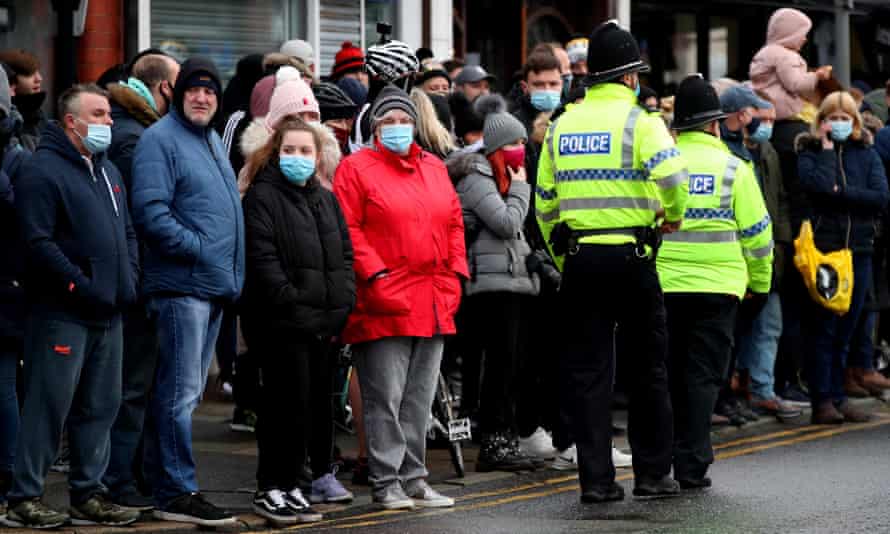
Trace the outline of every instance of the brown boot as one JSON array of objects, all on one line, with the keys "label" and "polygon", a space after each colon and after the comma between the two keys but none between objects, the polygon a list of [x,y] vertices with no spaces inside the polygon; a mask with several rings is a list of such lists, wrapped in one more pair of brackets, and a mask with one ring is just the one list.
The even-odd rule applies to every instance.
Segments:
[{"label": "brown boot", "polygon": [[844,389],[848,397],[861,398],[869,397],[871,394],[869,390],[865,389],[857,378],[856,369],[852,368],[847,368],[845,371],[845,376]]},{"label": "brown boot", "polygon": [[844,401],[837,409],[843,417],[844,421],[856,423],[863,423],[871,420],[871,414],[868,413],[856,408],[848,401]]},{"label": "brown boot", "polygon": [[811,420],[812,424],[842,424],[845,420],[843,415],[837,410],[831,400],[826,400],[818,403],[813,409]]},{"label": "brown boot", "polygon": [[872,394],[879,397],[883,395],[884,390],[890,389],[890,380],[874,369],[867,370],[858,368],[854,370],[854,375],[862,386]]}]

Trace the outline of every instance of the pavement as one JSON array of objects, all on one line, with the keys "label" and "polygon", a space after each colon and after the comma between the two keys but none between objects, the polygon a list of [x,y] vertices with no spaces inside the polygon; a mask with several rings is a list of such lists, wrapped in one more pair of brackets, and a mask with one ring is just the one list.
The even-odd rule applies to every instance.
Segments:
[{"label": "pavement", "polygon": [[[740,428],[726,427],[713,432],[717,461],[710,472],[716,486],[708,491],[656,502],[643,502],[631,499],[632,473],[620,469],[618,478],[629,495],[624,503],[583,507],[578,500],[577,473],[540,470],[530,473],[476,473],[472,471],[478,449],[471,443],[464,447],[468,474],[462,479],[455,478],[447,449],[431,449],[428,453],[429,481],[435,488],[457,499],[456,508],[407,512],[378,511],[371,503],[369,488],[350,485],[351,473],[340,473],[339,478],[357,497],[350,505],[318,505],[325,516],[323,523],[293,526],[286,530],[357,530],[363,532],[459,532],[493,534],[499,532],[715,532],[855,532],[890,533],[890,514],[884,509],[890,489],[890,462],[885,461],[890,433],[890,409],[886,403],[871,399],[857,402],[877,414],[873,422],[832,427],[809,425],[808,413],[790,424],[766,417]],[[269,531],[265,521],[249,512],[255,484],[256,450],[254,435],[230,432],[228,426],[232,405],[210,398],[200,405],[194,420],[194,442],[200,486],[212,502],[239,514],[241,523],[236,531]],[[186,524],[158,522],[148,517],[128,529],[100,527],[63,527],[60,532],[95,534],[110,532],[191,532],[197,528]],[[46,502],[60,510],[68,505],[65,475],[51,473],[47,482]],[[356,454],[356,437],[341,433],[336,441],[346,457]],[[626,420],[625,412],[615,412],[616,423],[621,427]],[[627,451],[625,437],[617,437],[615,445]],[[24,531],[0,528],[0,534]]]}]

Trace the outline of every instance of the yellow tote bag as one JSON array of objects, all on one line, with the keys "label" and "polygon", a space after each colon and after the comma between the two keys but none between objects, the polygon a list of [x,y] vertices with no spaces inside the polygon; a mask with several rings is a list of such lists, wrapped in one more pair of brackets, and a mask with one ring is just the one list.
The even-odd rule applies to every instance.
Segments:
[{"label": "yellow tote bag", "polygon": [[806,220],[802,223],[800,234],[794,242],[795,246],[794,264],[802,275],[811,297],[822,306],[838,315],[845,315],[849,310],[851,302],[853,287],[853,276],[852,253],[849,247],[849,237],[846,248],[826,254],[821,253],[815,246],[813,229],[810,221]]}]

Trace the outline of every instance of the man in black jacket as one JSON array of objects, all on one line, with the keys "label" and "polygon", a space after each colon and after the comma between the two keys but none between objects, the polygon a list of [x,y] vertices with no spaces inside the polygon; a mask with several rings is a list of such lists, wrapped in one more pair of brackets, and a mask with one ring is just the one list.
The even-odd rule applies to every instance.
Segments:
[{"label": "man in black jacket", "polygon": [[[77,85],[61,95],[58,108],[63,121],[47,125],[37,151],[24,168],[16,192],[16,207],[27,252],[26,293],[29,309],[25,338],[27,388],[15,461],[13,487],[8,495],[9,510],[3,523],[15,527],[50,528],[72,520],[93,524],[126,525],[138,520],[138,512],[127,511],[109,503],[100,480],[109,459],[109,433],[120,403],[122,347],[121,309],[136,299],[137,246],[120,174],[104,154],[109,144],[111,119],[107,94],[98,87]],[[57,451],[66,417],[71,451],[71,507],[68,514],[55,512],[41,502],[46,475]]]},{"label": "man in black jacket", "polygon": [[[113,502],[130,509],[147,510],[152,508],[151,499],[140,495],[136,488],[134,463],[142,436],[149,390],[152,383],[158,355],[157,325],[149,315],[144,301],[140,300],[125,311],[124,331],[122,393],[121,406],[111,432],[111,451],[109,465],[103,479]],[[111,103],[112,140],[106,156],[118,168],[130,198],[133,153],[144,131],[167,113],[173,94],[173,86],[179,71],[179,64],[171,57],[160,54],[147,54],[137,59],[133,65],[131,77],[125,81],[108,85]]]}]

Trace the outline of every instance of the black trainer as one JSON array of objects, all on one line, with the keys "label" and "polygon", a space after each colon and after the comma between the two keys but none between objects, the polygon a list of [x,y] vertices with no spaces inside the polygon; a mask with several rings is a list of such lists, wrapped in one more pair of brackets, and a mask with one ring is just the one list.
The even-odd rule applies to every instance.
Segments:
[{"label": "black trainer", "polygon": [[284,494],[284,500],[286,504],[293,512],[300,523],[305,523],[321,521],[324,516],[312,508],[309,502],[308,502],[299,488],[295,488]]},{"label": "black trainer", "polygon": [[697,490],[709,488],[712,486],[712,480],[708,477],[703,477],[698,479],[679,479],[678,482],[682,490]]},{"label": "black trainer", "polygon": [[253,509],[256,514],[266,519],[270,522],[276,525],[292,525],[298,523],[299,519],[296,513],[288,505],[285,500],[285,494],[277,488],[265,491],[260,491],[255,494],[253,501]]},{"label": "black trainer", "polygon": [[668,475],[659,479],[655,479],[646,477],[640,477],[636,478],[633,495],[637,497],[670,497],[679,495],[680,491],[680,484]]},{"label": "black trainer", "polygon": [[237,524],[237,518],[232,514],[210,503],[199,493],[188,493],[173,500],[163,509],[156,509],[153,513],[154,517],[159,520],[189,523],[207,527],[215,527],[233,525]]},{"label": "black trainer", "polygon": [[591,504],[602,503],[617,501],[623,501],[625,494],[623,487],[617,483],[613,482],[612,485],[604,488],[596,488],[583,491],[581,495],[581,503]]},{"label": "black trainer", "polygon": [[518,442],[514,443],[515,439],[503,434],[493,434],[484,437],[477,459],[476,472],[506,471],[510,472],[535,470],[535,466],[531,459],[519,452]]}]

